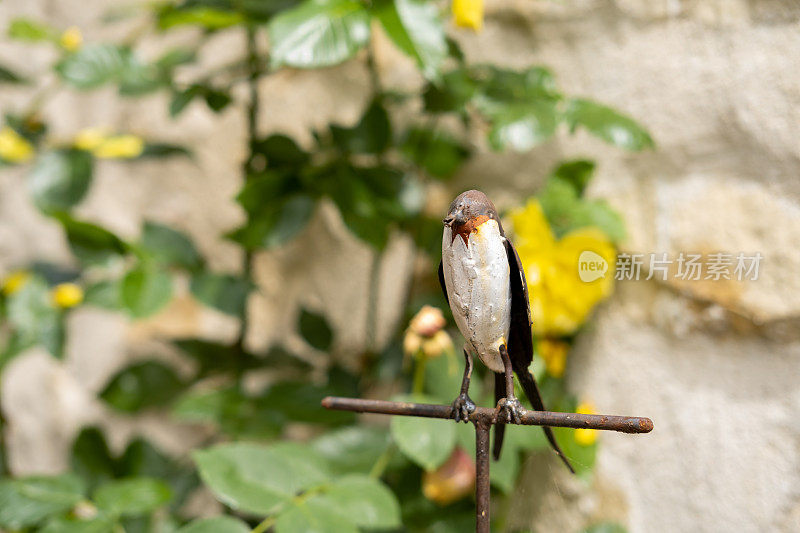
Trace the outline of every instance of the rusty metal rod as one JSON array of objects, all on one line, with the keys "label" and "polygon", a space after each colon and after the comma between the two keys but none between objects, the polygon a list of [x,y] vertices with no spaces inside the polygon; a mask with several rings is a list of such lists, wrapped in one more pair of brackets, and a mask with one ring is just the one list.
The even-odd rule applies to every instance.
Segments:
[{"label": "rusty metal rod", "polygon": [[491,490],[490,481],[490,462],[489,458],[490,440],[490,431],[491,425],[482,420],[475,423],[476,435],[476,486],[475,490],[476,498],[476,533],[490,533],[490,494]]},{"label": "rusty metal rod", "polygon": [[[607,430],[629,433],[647,433],[653,430],[653,423],[649,418],[606,415],[582,414],[526,410],[521,419],[521,425],[530,425]],[[451,405],[425,404],[349,398],[328,396],[322,400],[322,405],[328,409],[358,412],[446,419],[453,419],[453,411]],[[469,420],[476,424],[482,423],[489,426],[495,423],[514,423],[503,418],[499,420],[495,419],[495,409],[479,407],[470,415]]]}]

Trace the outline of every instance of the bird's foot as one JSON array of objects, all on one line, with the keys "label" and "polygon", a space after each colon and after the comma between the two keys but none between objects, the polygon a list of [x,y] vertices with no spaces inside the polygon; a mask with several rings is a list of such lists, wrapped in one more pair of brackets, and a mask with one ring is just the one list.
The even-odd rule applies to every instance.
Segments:
[{"label": "bird's foot", "polygon": [[[522,405],[516,397],[512,396],[508,398],[503,398],[499,400],[495,411],[494,418],[495,424],[498,420],[503,421],[517,423],[517,424],[521,423],[521,418],[525,411]],[[506,415],[504,419],[500,418],[502,414]]]},{"label": "bird's foot", "polygon": [[469,415],[476,409],[476,405],[474,403],[466,393],[462,393],[452,402],[453,416],[456,422],[462,421],[468,423]]}]

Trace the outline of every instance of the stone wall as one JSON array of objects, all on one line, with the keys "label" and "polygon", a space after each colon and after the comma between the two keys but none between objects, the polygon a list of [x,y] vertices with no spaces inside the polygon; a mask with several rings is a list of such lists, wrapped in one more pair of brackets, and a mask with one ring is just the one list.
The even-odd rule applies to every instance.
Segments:
[{"label": "stone wall", "polygon": [[[487,0],[487,20],[482,33],[454,32],[472,61],[488,60],[516,67],[538,62],[550,66],[567,93],[586,95],[624,110],[648,125],[659,147],[646,155],[619,152],[584,136],[565,135],[525,155],[481,153],[457,179],[452,190],[479,185],[506,207],[533,193],[553,163],[564,157],[589,156],[598,160],[598,173],[589,193],[606,198],[624,214],[630,233],[624,249],[630,252],[759,252],[764,255],[759,280],[743,283],[623,282],[581,338],[569,362],[570,386],[604,413],[644,414],[655,421],[655,432],[644,437],[604,434],[592,487],[562,474],[555,462],[530,461],[525,467],[525,490],[511,501],[509,526],[541,531],[575,531],[588,519],[615,519],[634,531],[800,531],[800,423],[794,414],[800,407],[800,222],[800,4],[792,0]],[[121,102],[111,90],[89,95],[59,94],[44,109],[57,134],[66,137],[85,125],[103,125],[192,146],[197,159],[135,164],[103,163],[81,214],[133,237],[144,217],[171,223],[191,234],[216,269],[237,269],[237,251],[218,236],[243,218],[230,201],[239,185],[238,168],[244,153],[241,110],[234,106],[216,117],[197,104],[174,122],[168,120],[164,96]],[[36,349],[15,362],[3,376],[2,402],[12,421],[11,445],[16,472],[52,472],[64,467],[64,451],[80,424],[100,420],[113,429],[117,445],[133,431],[145,431],[164,447],[178,452],[203,437],[154,416],[135,423],[109,415],[93,398],[108,377],[128,361],[162,349],[153,337],[196,334],[217,338],[233,337],[236,324],[183,296],[157,318],[133,325],[116,315],[82,309],[72,320],[67,362],[61,365]],[[247,342],[260,349],[278,340],[294,343],[293,312],[301,303],[325,311],[341,332],[336,349],[342,354],[365,343],[367,306],[364,286],[374,260],[369,250],[349,236],[332,209],[323,208],[295,243],[257,258],[260,295],[249,302],[256,327]],[[283,72],[262,83],[265,102],[260,128],[302,135],[333,120],[354,121],[364,104],[366,73],[357,61],[325,72]],[[59,232],[27,202],[22,171],[0,172],[0,274],[32,258],[69,259]],[[71,2],[6,0],[0,4],[0,27],[19,14],[38,16],[58,25],[78,24],[89,40],[116,36],[97,21],[111,0]],[[409,243],[397,238],[380,264],[379,340],[391,330],[414,264]],[[3,60],[32,75],[48,61],[48,52],[0,42]],[[380,45],[378,61],[387,84],[419,83],[408,61]],[[219,36],[202,55],[205,65],[220,64],[242,47],[240,38]],[[23,104],[30,96],[29,89],[1,89],[2,107]],[[307,249],[314,248],[316,261],[305,261]],[[144,47],[163,46],[154,39]],[[191,42],[190,34],[173,37]]]}]

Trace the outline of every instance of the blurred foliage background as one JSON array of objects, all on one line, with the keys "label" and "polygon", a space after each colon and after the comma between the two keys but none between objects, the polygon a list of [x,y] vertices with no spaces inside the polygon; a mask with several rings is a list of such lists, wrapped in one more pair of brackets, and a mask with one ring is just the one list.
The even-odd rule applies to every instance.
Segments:
[{"label": "blurred foliage background", "polygon": [[[60,232],[73,257],[55,264],[44,257],[16,265],[4,276],[0,301],[0,369],[36,346],[60,361],[68,351],[72,314],[87,306],[123,314],[135,321],[159,316],[181,293],[235,321],[238,332],[232,340],[206,337],[160,338],[174,356],[137,359],[111,376],[98,392],[107,409],[122,417],[166,417],[177,427],[202,428],[202,443],[180,456],[167,453],[141,435],[118,447],[100,426],[85,426],[73,439],[66,472],[56,475],[15,475],[5,442],[1,440],[0,527],[10,531],[79,532],[227,532],[468,531],[473,527],[474,437],[470,428],[440,421],[405,418],[384,421],[321,410],[323,396],[390,397],[451,403],[462,373],[461,342],[436,281],[445,199],[460,192],[451,182],[475,153],[488,150],[511,154],[527,151],[554,137],[584,131],[619,149],[636,152],[655,146],[645,128],[624,113],[583,95],[565,94],[546,65],[511,68],[469,61],[452,35],[480,31],[483,21],[482,1],[429,2],[424,0],[183,0],[118,6],[98,18],[133,29],[111,40],[86,40],[80,28],[21,16],[12,18],[4,38],[51,51],[33,78],[0,61],[0,83],[27,88],[26,104],[6,107],[0,135],[0,166],[24,168],[28,199]],[[184,145],[95,124],[67,136],[52,136],[46,104],[64,90],[89,94],[111,87],[121,100],[166,95],[167,114],[177,120],[190,106],[205,106],[213,116],[233,108],[245,115],[239,192],[216,202],[235,202],[245,216],[223,236],[238,249],[239,269],[221,270],[208,260],[183,230],[147,219],[133,238],[83,215],[80,208],[107,160],[132,165],[163,165],[163,180],[170,180],[169,160],[199,156]],[[572,159],[536,172],[549,174],[542,188],[501,204],[504,221],[520,252],[530,286],[536,353],[533,368],[550,409],[593,413],[590,400],[565,386],[566,362],[575,337],[590,319],[593,308],[613,292],[611,277],[583,284],[575,268],[580,251],[593,250],[611,263],[626,232],[622,217],[604,201],[584,196],[596,166],[590,159]],[[342,334],[319,309],[302,308],[296,317],[297,343],[257,350],[247,342],[248,331],[259,326],[247,302],[261,290],[253,271],[257,253],[282,248],[302,233],[323,204],[333,208],[349,232],[373,250],[373,272],[359,283],[370,302],[363,353],[337,356],[336,339]],[[360,62],[368,71],[369,91],[358,120],[312,130],[302,140],[284,131],[264,131],[258,124],[264,101],[274,96],[258,89],[264,79],[289,69],[323,69],[346,62]],[[377,340],[378,272],[387,245],[399,236],[410,240],[417,265],[392,332]],[[548,455],[541,431],[509,427],[503,458],[492,466],[496,531],[505,530],[508,495],[518,490],[520,463],[531,454]],[[376,65],[374,42],[381,37],[413,61],[423,82],[414,89],[396,85]],[[557,437],[586,484],[591,479],[598,440],[593,430],[558,430]],[[231,61],[213,68],[197,67],[205,44],[222,33],[241,37]],[[483,406],[493,403],[480,369],[471,393]],[[170,46],[171,33],[189,31],[189,45]],[[588,524],[589,531],[623,531],[617,524]],[[220,504],[190,505],[209,491]],[[139,45],[144,36],[164,43],[158,48]],[[0,432],[9,434],[8,417],[2,416]]]}]

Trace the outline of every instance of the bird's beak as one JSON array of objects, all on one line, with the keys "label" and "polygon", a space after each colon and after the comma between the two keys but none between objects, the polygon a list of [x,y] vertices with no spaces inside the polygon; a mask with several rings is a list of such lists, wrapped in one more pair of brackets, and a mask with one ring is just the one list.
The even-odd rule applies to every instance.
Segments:
[{"label": "bird's beak", "polygon": [[451,226],[455,218],[453,215],[449,215],[443,219],[443,222],[445,226]]}]

